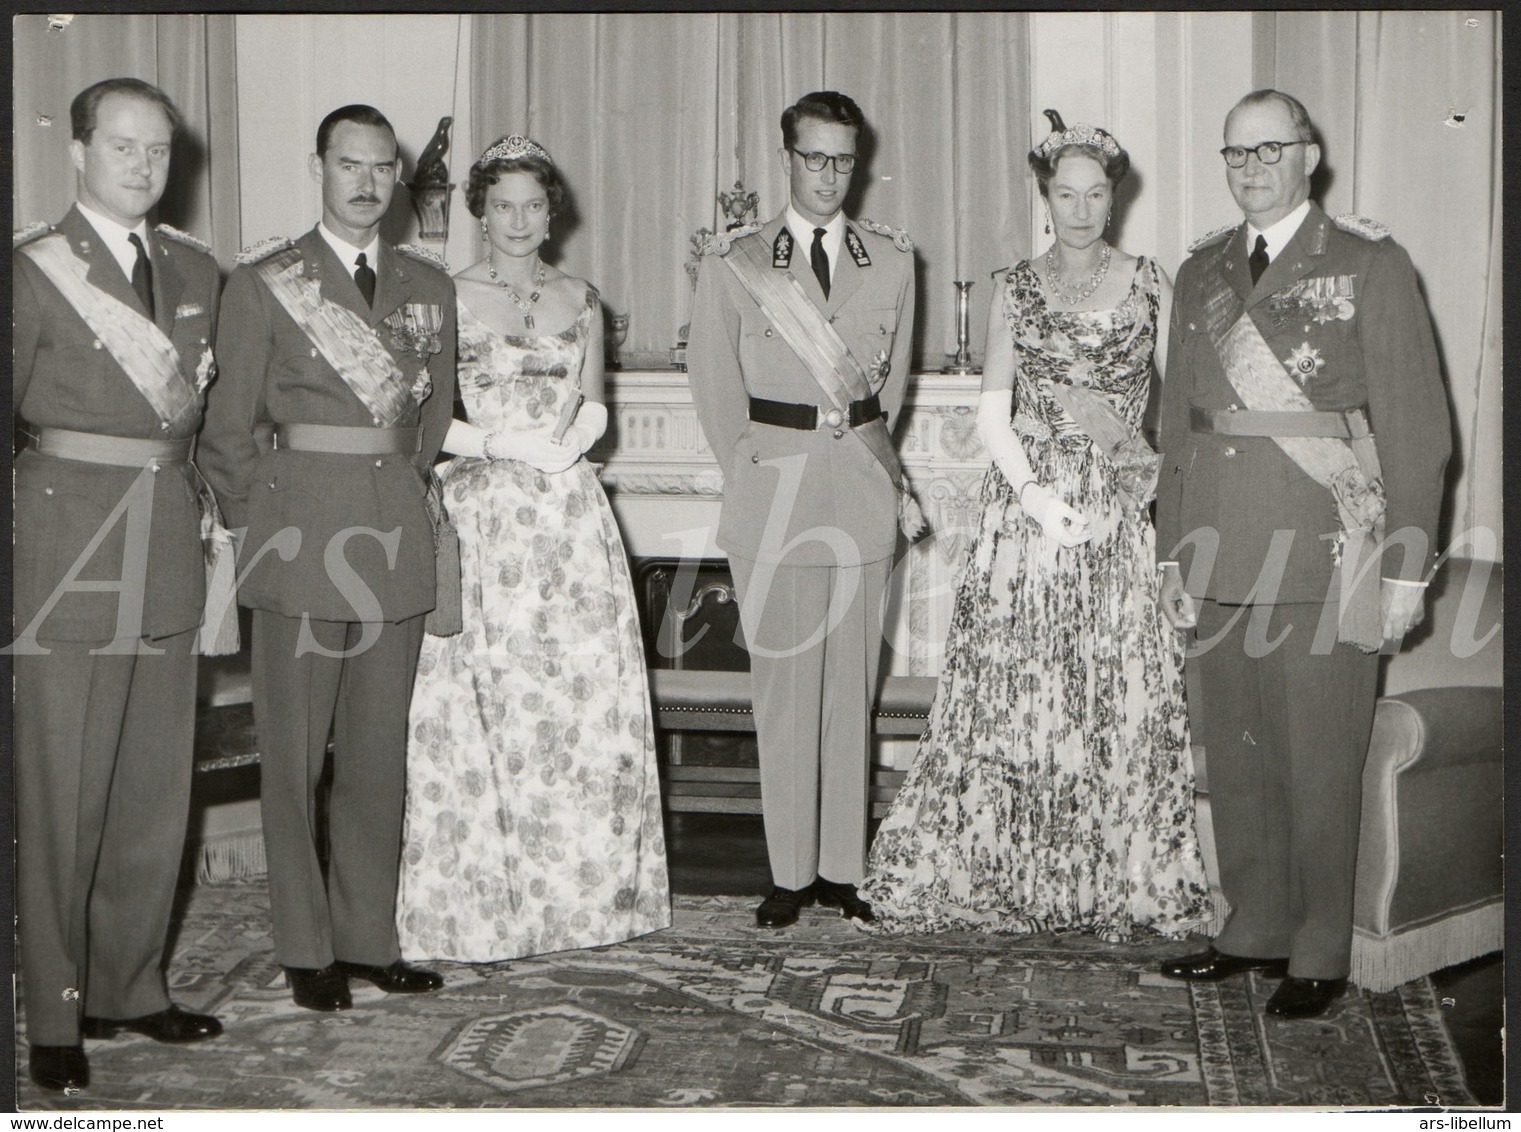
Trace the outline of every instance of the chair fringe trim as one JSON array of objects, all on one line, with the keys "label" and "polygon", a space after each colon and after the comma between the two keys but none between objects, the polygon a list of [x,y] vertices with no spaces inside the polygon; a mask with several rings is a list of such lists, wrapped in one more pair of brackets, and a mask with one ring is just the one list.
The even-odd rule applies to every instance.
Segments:
[{"label": "chair fringe trim", "polygon": [[210,839],[201,844],[196,861],[196,883],[211,884],[256,878],[267,874],[267,864],[264,840],[261,830],[234,833]]},{"label": "chair fringe trim", "polygon": [[1373,992],[1385,992],[1428,973],[1503,949],[1503,904],[1498,901],[1436,922],[1385,937],[1369,935],[1362,929],[1355,929],[1352,945],[1350,980],[1357,985]]}]

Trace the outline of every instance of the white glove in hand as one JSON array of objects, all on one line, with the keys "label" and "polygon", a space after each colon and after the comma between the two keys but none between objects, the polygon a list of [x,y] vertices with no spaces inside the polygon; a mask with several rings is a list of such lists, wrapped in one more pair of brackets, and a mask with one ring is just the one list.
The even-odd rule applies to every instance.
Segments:
[{"label": "white glove in hand", "polygon": [[1089,519],[1061,500],[1046,486],[1036,483],[1028,483],[1020,493],[1020,503],[1026,514],[1039,525],[1045,538],[1061,548],[1071,548],[1089,540],[1092,535]]},{"label": "white glove in hand", "polygon": [[571,427],[567,431],[564,438],[566,443],[576,445],[583,454],[590,449],[605,432],[609,415],[604,404],[588,401],[582,404]]},{"label": "white glove in hand", "polygon": [[570,468],[581,456],[581,452],[574,442],[555,441],[545,432],[512,431],[494,435],[491,442],[491,450],[493,458],[516,460],[526,463],[543,473],[554,474]]}]

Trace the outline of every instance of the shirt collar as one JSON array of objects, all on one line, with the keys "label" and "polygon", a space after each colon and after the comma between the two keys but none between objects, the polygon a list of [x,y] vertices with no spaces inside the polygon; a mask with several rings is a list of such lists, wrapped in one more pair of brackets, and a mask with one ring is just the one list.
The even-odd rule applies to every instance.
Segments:
[{"label": "shirt collar", "polygon": [[1309,213],[1310,203],[1308,198],[1297,207],[1266,229],[1259,230],[1248,221],[1247,226],[1247,243],[1249,252],[1254,245],[1259,234],[1265,238],[1268,257],[1270,262],[1275,259],[1296,233]]},{"label": "shirt collar", "polygon": [[[825,231],[822,242],[829,259],[831,280],[836,271],[846,221],[843,210],[836,213],[823,227]],[[812,244],[814,228],[820,226],[806,220],[789,201],[785,214],[785,223],[800,246],[805,257]]]},{"label": "shirt collar", "polygon": [[357,257],[362,251],[366,256],[366,263],[373,270],[378,270],[378,253],[380,242],[378,231],[367,246],[361,248],[351,244],[332,233],[320,220],[317,226],[318,232],[350,274],[353,273]]},{"label": "shirt collar", "polygon": [[142,218],[135,227],[127,227],[76,200],[76,207],[94,229],[130,280],[136,261],[136,250],[127,239],[130,234],[138,234],[146,253],[149,246],[146,218]]}]

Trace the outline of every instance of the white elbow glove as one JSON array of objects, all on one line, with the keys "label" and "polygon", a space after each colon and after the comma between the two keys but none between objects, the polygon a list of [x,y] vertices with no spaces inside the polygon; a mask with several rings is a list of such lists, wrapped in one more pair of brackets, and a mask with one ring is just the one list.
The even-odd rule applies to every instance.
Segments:
[{"label": "white elbow glove", "polygon": [[489,434],[484,446],[483,453],[487,459],[498,460],[502,459],[515,460],[525,463],[544,473],[552,474],[564,471],[580,459],[581,453],[573,439],[555,441],[545,432],[515,430]]},{"label": "white elbow glove", "polygon": [[1040,527],[1052,550],[1078,545],[1089,540],[1092,534],[1089,519],[1057,497],[1053,491],[1036,480],[1023,447],[1011,426],[1013,390],[984,391],[979,398],[977,422],[979,436],[1002,473],[1018,493],[1019,502],[1026,514]]},{"label": "white elbow glove", "polygon": [[608,413],[604,404],[586,401],[580,407],[573,423],[566,433],[564,439],[566,443],[576,446],[583,455],[602,437],[606,430],[608,419]]}]

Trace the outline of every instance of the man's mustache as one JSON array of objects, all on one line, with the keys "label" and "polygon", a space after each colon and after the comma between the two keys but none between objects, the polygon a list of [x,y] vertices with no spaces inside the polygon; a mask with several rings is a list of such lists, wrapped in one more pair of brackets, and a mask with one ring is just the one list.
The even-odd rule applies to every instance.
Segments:
[{"label": "man's mustache", "polygon": [[357,203],[380,204],[380,199],[375,194],[360,194],[350,198],[349,203]]}]

